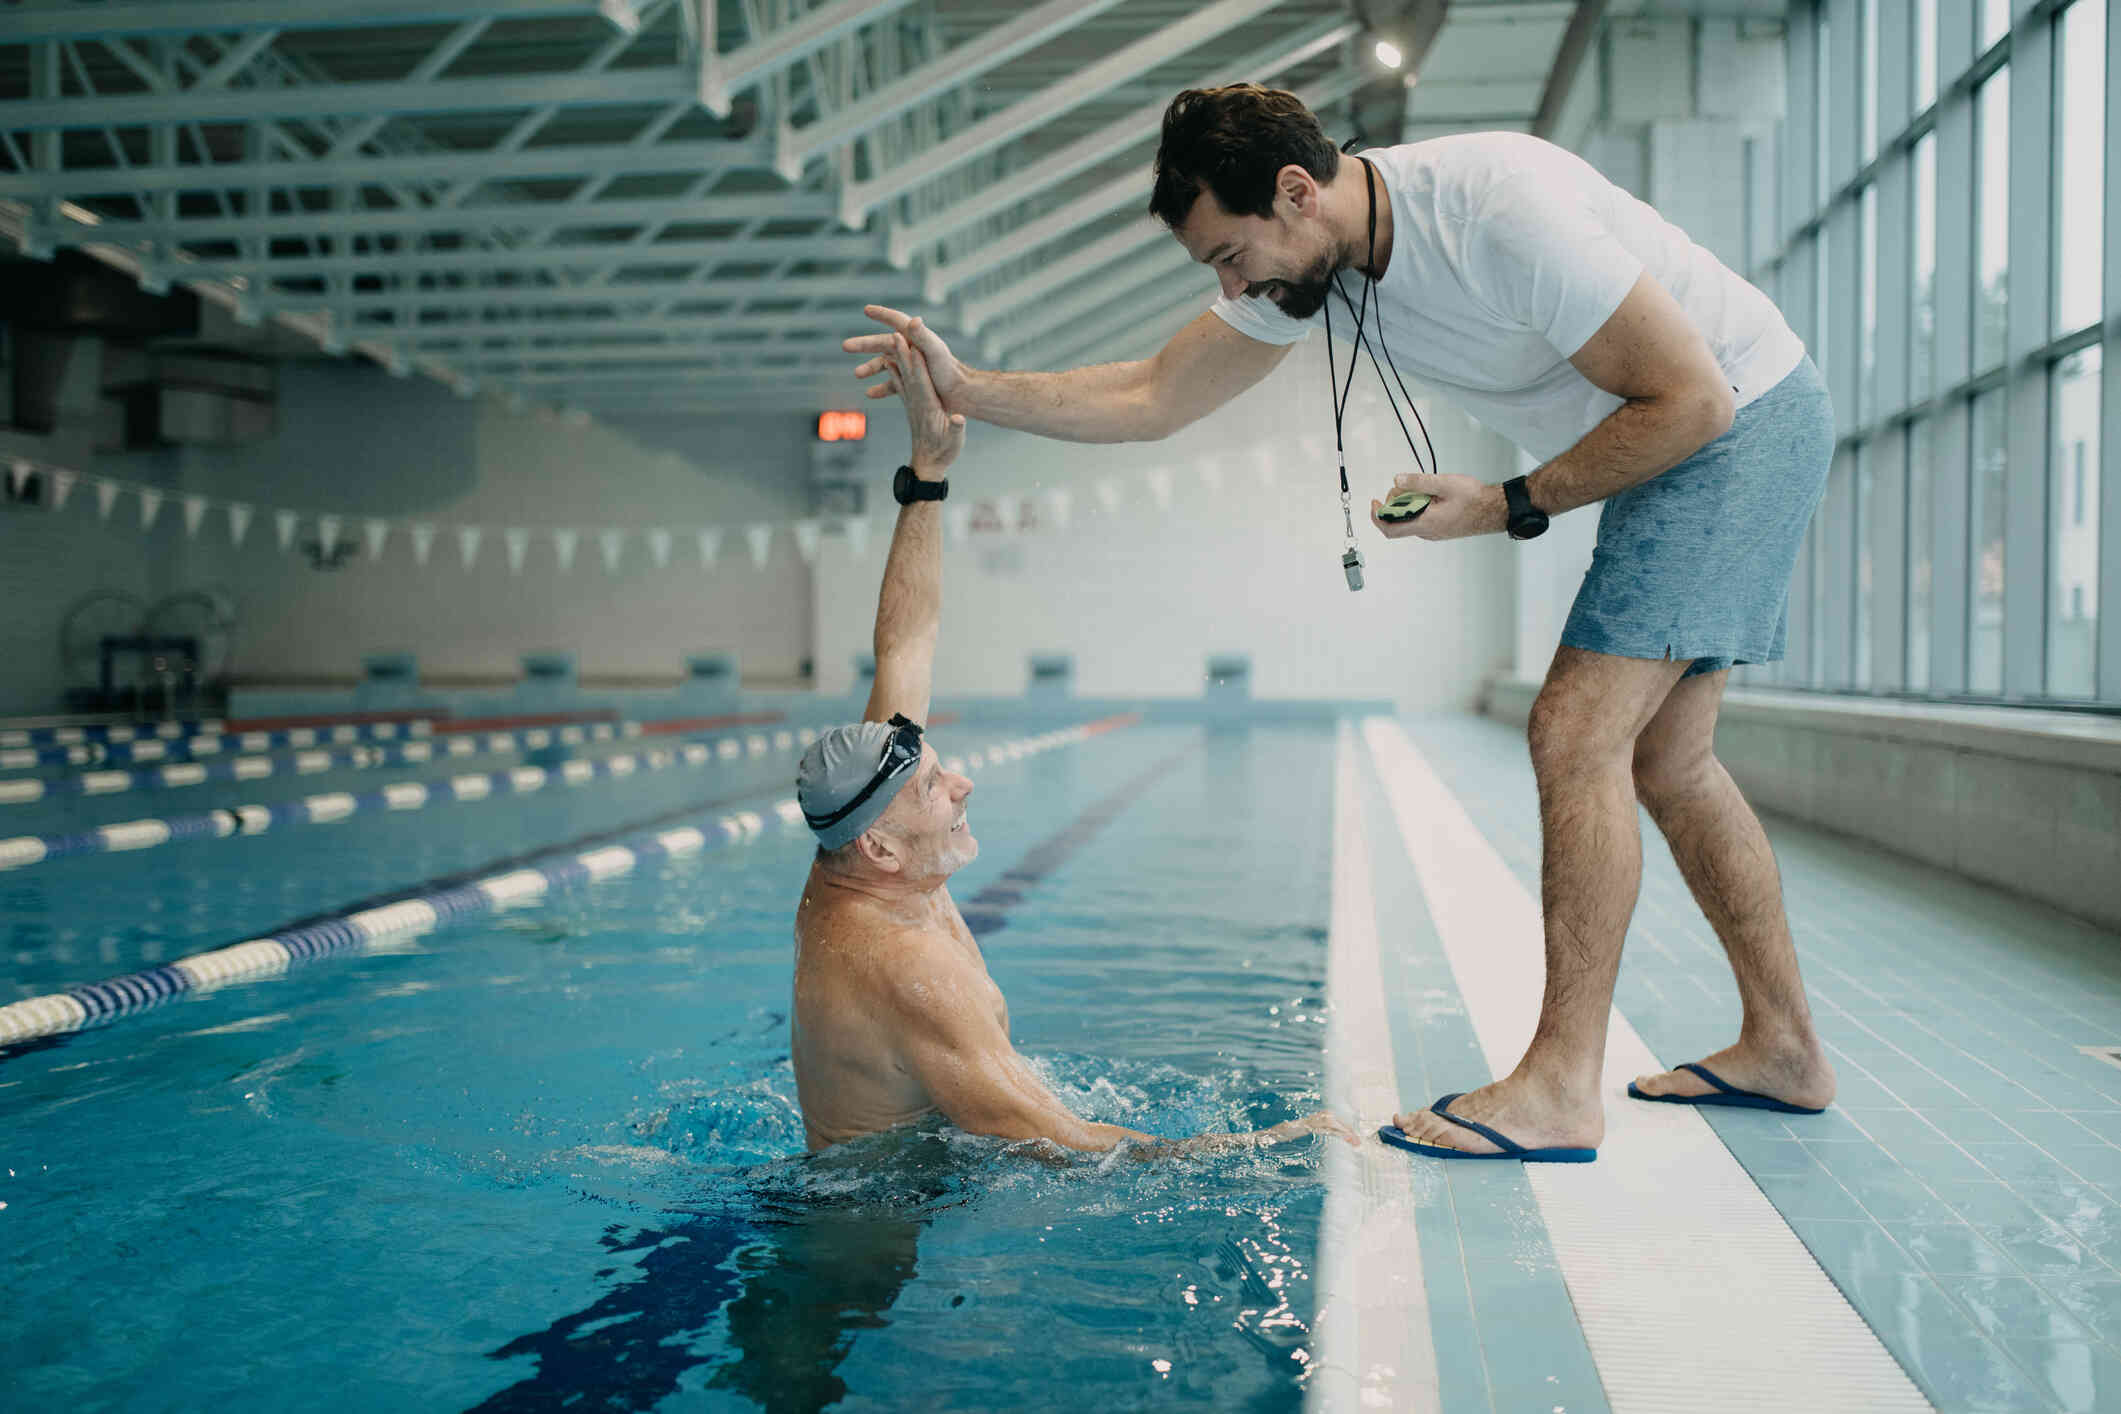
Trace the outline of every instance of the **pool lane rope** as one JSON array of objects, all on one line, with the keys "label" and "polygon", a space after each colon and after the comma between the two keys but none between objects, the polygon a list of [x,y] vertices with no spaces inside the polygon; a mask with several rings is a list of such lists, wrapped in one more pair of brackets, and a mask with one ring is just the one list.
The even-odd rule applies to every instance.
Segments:
[{"label": "pool lane rope", "polygon": [[[685,856],[754,840],[764,832],[769,813],[785,828],[802,828],[803,816],[795,799],[775,801],[766,812],[742,811],[703,814],[686,824],[644,830],[598,847],[562,846],[472,882],[441,887],[421,886],[381,903],[120,976],[0,1007],[0,1047],[100,1026],[165,1003],[180,995],[283,973],[292,962],[362,949],[385,939],[429,932],[445,925],[540,901],[549,894],[630,873],[644,861]],[[979,754],[982,760],[1014,760],[1078,742],[1141,720],[1132,714],[1000,743]]]},{"label": "pool lane rope", "polygon": [[[265,750],[272,746],[308,747],[324,743],[344,744],[429,736],[433,729],[432,721],[420,720],[358,723],[326,723],[318,726],[229,732],[224,721],[166,722],[148,726],[121,724],[0,729],[0,752],[51,747],[66,749],[159,743],[167,746],[234,735],[245,744],[243,750]],[[58,764],[82,764],[63,757]]]},{"label": "pool lane rope", "polygon": [[260,834],[276,828],[334,823],[362,813],[414,811],[438,804],[471,802],[538,791],[553,783],[577,785],[598,779],[617,779],[679,765],[696,766],[806,747],[817,735],[810,728],[772,732],[732,733],[675,747],[569,761],[549,768],[527,765],[502,770],[461,774],[441,782],[397,781],[366,792],[327,792],[273,805],[247,804],[186,815],[144,818],[71,833],[0,838],[0,872],[83,855],[135,851],[182,840],[219,839]]},{"label": "pool lane rope", "polygon": [[[282,774],[305,775],[340,769],[362,770],[395,765],[417,765],[440,759],[544,749],[556,745],[576,746],[641,736],[644,727],[638,722],[461,734],[439,739],[414,739],[392,744],[331,749],[299,749],[237,755],[225,760],[183,761],[143,770],[89,770],[60,780],[0,779],[0,805],[25,804],[57,796],[99,796],[134,790],[186,787],[216,780],[250,781]],[[166,743],[142,740],[125,748],[138,762],[158,759]],[[221,748],[219,738],[198,738],[190,746],[195,755],[217,756]],[[0,768],[7,767],[9,757],[35,753],[0,751]],[[90,747],[40,748],[44,752],[87,751]]]}]

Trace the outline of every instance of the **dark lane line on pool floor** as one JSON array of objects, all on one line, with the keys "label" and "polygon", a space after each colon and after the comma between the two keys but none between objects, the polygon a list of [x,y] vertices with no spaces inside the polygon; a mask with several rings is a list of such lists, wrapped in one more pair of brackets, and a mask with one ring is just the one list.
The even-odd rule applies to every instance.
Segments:
[{"label": "dark lane line on pool floor", "polygon": [[1100,799],[1065,829],[1032,847],[1018,864],[982,890],[961,908],[961,915],[976,939],[986,938],[1007,928],[1009,909],[1022,900],[1026,892],[1048,877],[1115,819],[1149,787],[1203,747],[1197,740],[1166,756]]}]

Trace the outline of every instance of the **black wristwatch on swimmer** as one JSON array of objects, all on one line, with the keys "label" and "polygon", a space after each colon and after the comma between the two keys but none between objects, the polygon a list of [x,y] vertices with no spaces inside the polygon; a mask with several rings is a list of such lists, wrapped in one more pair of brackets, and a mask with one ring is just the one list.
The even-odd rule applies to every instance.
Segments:
[{"label": "black wristwatch on swimmer", "polygon": [[941,501],[947,498],[948,480],[928,481],[918,477],[910,465],[902,465],[897,471],[893,486],[894,499],[902,506],[923,501]]},{"label": "black wristwatch on swimmer", "polygon": [[1532,504],[1527,485],[1527,477],[1519,476],[1503,483],[1507,507],[1507,533],[1511,539],[1521,541],[1533,539],[1545,532],[1549,524],[1549,516]]}]

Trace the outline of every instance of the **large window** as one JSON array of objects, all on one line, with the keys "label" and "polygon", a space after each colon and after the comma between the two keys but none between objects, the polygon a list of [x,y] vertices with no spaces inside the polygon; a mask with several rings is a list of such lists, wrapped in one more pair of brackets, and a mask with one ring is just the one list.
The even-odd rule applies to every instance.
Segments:
[{"label": "large window", "polygon": [[1935,530],[1933,483],[1935,478],[1932,420],[1921,417],[1908,428],[1906,476],[1906,600],[1907,604],[1905,677],[1909,688],[1921,692],[1931,687],[1931,571]]},{"label": "large window", "polygon": [[1932,104],[1936,98],[1937,60],[1937,0],[1914,0],[1912,21],[1914,57],[1913,72],[1914,83],[1913,110],[1918,113]]},{"label": "large window", "polygon": [[1918,139],[1913,156],[1912,220],[1913,224],[1913,258],[1911,264],[1910,400],[1919,403],[1932,396],[1936,338],[1936,278],[1937,254],[1936,205],[1936,140],[1933,132]]},{"label": "large window", "polygon": [[2009,177],[2009,69],[2000,70],[1976,92],[1975,105],[1977,154],[1976,277],[1974,296],[1974,368],[1977,372],[2001,362],[2004,356],[2008,303],[2010,181]]},{"label": "large window", "polygon": [[1968,650],[1968,688],[1978,694],[2001,695],[2002,689],[2003,640],[2007,498],[2006,455],[2007,417],[2005,389],[1996,389],[1975,398],[1972,409],[1973,444],[1969,558],[1972,578]]},{"label": "large window", "polygon": [[2121,655],[2112,648],[2121,607],[2121,574],[2109,572],[2121,547],[2121,494],[2104,493],[2121,438],[2102,436],[2104,371],[2121,339],[2108,280],[2121,223],[2106,220],[2118,79],[2109,62],[2110,0],[1970,0],[1793,0],[1789,40],[1817,94],[1781,128],[1781,202],[1815,192],[1813,210],[1783,210],[1747,248],[1748,267],[1804,338],[1837,391],[1834,473],[1791,583],[1791,657],[1776,670],[1745,675],[1808,689],[2121,708]]},{"label": "large window", "polygon": [[2101,317],[2105,165],[2104,161],[2106,10],[2103,0],[2076,0],[2056,24],[2055,223],[2058,238],[2053,332],[2061,334],[2098,322]]},{"label": "large window", "polygon": [[2053,370],[2052,440],[2049,489],[2050,563],[2046,691],[2055,697],[2090,698],[2096,691],[2100,536],[2100,477],[2101,349],[2096,345],[2061,360]]}]

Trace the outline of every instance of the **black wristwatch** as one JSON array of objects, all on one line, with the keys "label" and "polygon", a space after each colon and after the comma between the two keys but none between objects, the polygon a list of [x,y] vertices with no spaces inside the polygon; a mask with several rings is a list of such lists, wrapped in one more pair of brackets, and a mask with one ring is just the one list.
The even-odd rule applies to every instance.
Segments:
[{"label": "black wristwatch", "polygon": [[1548,516],[1531,503],[1526,477],[1520,476],[1503,483],[1507,506],[1507,533],[1511,539],[1521,541],[1533,539],[1545,532],[1549,524]]},{"label": "black wristwatch", "polygon": [[894,499],[902,506],[923,501],[941,501],[947,498],[948,480],[930,481],[920,479],[909,465],[902,465],[896,473],[893,488]]}]

